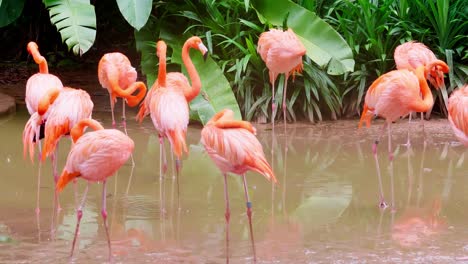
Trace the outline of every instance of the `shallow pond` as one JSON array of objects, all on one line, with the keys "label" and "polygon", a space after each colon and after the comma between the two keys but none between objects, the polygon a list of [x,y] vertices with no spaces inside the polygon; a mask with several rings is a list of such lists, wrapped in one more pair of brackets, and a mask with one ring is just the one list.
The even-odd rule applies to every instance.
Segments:
[{"label": "shallow pond", "polygon": [[[390,176],[393,169],[395,210],[378,208],[378,181],[371,145],[382,123],[377,120],[370,129],[356,130],[357,121],[326,122],[316,125],[290,125],[286,131],[278,124],[274,138],[268,125],[258,125],[258,137],[279,181],[273,192],[271,183],[256,173],[247,173],[250,194],[253,205],[253,226],[258,263],[468,263],[468,196],[465,192],[468,185],[468,156],[464,147],[457,143],[446,120],[433,120],[426,123],[425,131],[427,135],[425,144],[419,123],[412,124],[412,144],[409,149],[402,144],[406,142],[407,121],[401,121],[393,126],[395,153],[393,164],[388,159],[386,137],[381,142],[378,153],[386,201],[391,202],[391,185]],[[115,263],[226,263],[226,256],[223,177],[199,144],[201,127],[190,127],[188,134],[190,153],[184,160],[180,184],[180,212],[177,208],[176,182],[170,167],[167,176],[161,181],[159,175],[159,143],[150,119],[139,125],[129,118],[128,132],[135,142],[135,168],[129,162],[107,183],[108,197],[107,202],[113,259]],[[76,222],[74,190],[71,184],[60,195],[61,211],[53,218],[53,178],[49,160],[43,165],[39,216],[35,214],[38,165],[23,158],[21,134],[28,117],[25,111],[0,120],[0,137],[2,141],[0,156],[0,263],[67,263]],[[101,201],[101,184],[93,184],[89,192],[73,263],[101,263],[107,260],[107,243],[100,213]],[[253,257],[241,177],[229,175],[228,180],[231,208],[229,255],[230,263],[251,263]],[[60,142],[59,171],[63,167],[71,141],[66,138]],[[110,128],[110,113],[96,112],[94,117]],[[78,180],[79,193],[83,191],[86,182]]]}]

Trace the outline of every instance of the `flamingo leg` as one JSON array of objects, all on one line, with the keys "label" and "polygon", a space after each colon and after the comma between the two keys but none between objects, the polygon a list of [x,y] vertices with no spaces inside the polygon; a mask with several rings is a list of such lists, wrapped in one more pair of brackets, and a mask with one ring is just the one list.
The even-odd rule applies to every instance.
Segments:
[{"label": "flamingo leg", "polygon": [[274,132],[275,116],[276,105],[275,98],[275,85],[276,74],[270,71],[269,73],[270,77],[270,79],[272,90],[272,100],[271,104],[272,111],[271,118],[272,128]]},{"label": "flamingo leg", "polygon": [[283,96],[282,104],[283,116],[285,128],[287,125],[287,108],[286,104],[287,88],[287,81],[289,77],[289,76],[286,72],[285,77],[284,83]]},{"label": "flamingo leg", "polygon": [[254,262],[256,262],[256,253],[254,240],[252,222],[252,204],[250,201],[248,193],[247,184],[245,174],[242,175],[245,195],[246,200],[247,214],[249,222],[250,235],[251,239],[252,247],[253,252]]},{"label": "flamingo leg", "polygon": [[228,192],[227,181],[227,174],[225,173],[223,173],[224,179],[224,188],[226,211],[225,210],[226,229],[226,261],[228,264],[229,260],[229,231],[230,215],[229,196]]},{"label": "flamingo leg", "polygon": [[424,114],[425,113],[421,112],[421,121],[422,131],[424,139],[425,139],[425,135],[424,122]]},{"label": "flamingo leg", "polygon": [[77,222],[74,237],[73,241],[72,246],[70,257],[74,256],[73,255],[74,250],[77,238],[77,236],[79,232],[80,223],[82,218],[83,212],[83,210],[82,212],[86,199],[86,198],[90,183],[88,182],[84,191],[83,197],[79,207],[77,209]]},{"label": "flamingo leg", "polygon": [[40,188],[41,176],[42,166],[41,155],[42,157],[41,148],[41,142],[39,139],[38,144],[39,151],[38,166],[38,173],[37,180],[38,178],[37,187],[37,198],[36,207],[35,211],[38,216],[40,212]]},{"label": "flamingo leg", "polygon": [[116,126],[114,114],[114,104],[115,102],[113,97],[110,93],[109,99],[110,97],[111,116],[112,114],[112,127],[115,128]]},{"label": "flamingo leg", "polygon": [[108,213],[107,215],[106,202],[106,180],[103,181],[102,201],[102,206],[101,213],[103,220],[106,233],[107,240],[108,244],[109,258],[109,263],[112,257],[111,245],[110,240],[108,226],[107,219]]},{"label": "flamingo leg", "polygon": [[373,144],[372,150],[376,166],[379,184],[379,188],[380,198],[379,207],[384,210],[387,206],[386,202],[385,202],[383,189],[381,173],[380,172],[380,168],[378,160],[377,149],[377,147],[387,124],[387,122],[384,122],[384,123],[375,142]]},{"label": "flamingo leg", "polygon": [[407,137],[407,141],[405,145],[408,147],[411,145],[410,140],[410,132],[411,126],[412,112],[410,112],[408,120],[408,128]]},{"label": "flamingo leg", "polygon": [[164,214],[165,212],[164,200],[163,187],[163,176],[166,172],[165,154],[164,143],[163,137],[159,136],[160,146],[160,178],[159,176],[160,182],[160,196],[161,210],[161,214]]},{"label": "flamingo leg", "polygon": [[[125,134],[128,136],[127,127],[126,119],[125,108],[126,103],[124,98],[122,98],[122,122]],[[135,162],[134,160],[133,153],[131,153],[131,158],[132,166],[135,166]]]},{"label": "flamingo leg", "polygon": [[394,188],[394,176],[393,163],[394,157],[392,147],[391,125],[391,123],[388,123],[387,129],[388,133],[388,152],[390,164],[390,171],[391,191],[391,207],[393,213],[395,210]]},{"label": "flamingo leg", "polygon": [[180,172],[182,164],[180,159],[178,158],[180,157],[176,157],[175,163],[176,169],[176,181],[177,187],[177,199],[178,209],[181,210],[180,203],[180,191],[179,182]]},{"label": "flamingo leg", "polygon": [[53,156],[53,171],[54,183],[56,184],[58,182],[58,178],[59,178],[57,166],[58,160],[59,146],[59,142],[57,142],[55,150]]}]

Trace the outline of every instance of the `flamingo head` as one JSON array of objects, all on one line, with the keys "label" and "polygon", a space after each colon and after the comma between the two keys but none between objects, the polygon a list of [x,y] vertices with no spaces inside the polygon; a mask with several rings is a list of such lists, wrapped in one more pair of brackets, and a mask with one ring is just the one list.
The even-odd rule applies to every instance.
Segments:
[{"label": "flamingo head", "polygon": [[167,47],[166,43],[162,40],[159,40],[157,43],[156,48],[156,52],[158,57],[160,57],[166,54]]},{"label": "flamingo head", "polygon": [[448,73],[449,71],[449,66],[444,62],[440,60],[436,60],[435,62],[428,64],[425,70],[425,73],[427,77],[427,80],[437,89],[441,88],[444,84],[444,73]]},{"label": "flamingo head", "polygon": [[186,41],[186,45],[187,43],[191,49],[192,48],[199,50],[202,54],[205,61],[206,60],[208,55],[208,50],[206,46],[205,46],[200,38],[196,36],[193,36]]},{"label": "flamingo head", "polygon": [[27,49],[28,53],[32,54],[33,52],[38,50],[38,45],[34,42],[32,41],[27,44]]}]

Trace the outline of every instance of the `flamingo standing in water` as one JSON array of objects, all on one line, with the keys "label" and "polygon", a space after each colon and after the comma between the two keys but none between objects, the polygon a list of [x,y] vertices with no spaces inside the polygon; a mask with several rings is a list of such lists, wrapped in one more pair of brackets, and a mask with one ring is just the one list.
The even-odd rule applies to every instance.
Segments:
[{"label": "flamingo standing in water", "polygon": [[[31,159],[32,163],[33,161],[34,147],[36,143],[38,144],[39,152],[41,152],[41,144],[40,140],[43,136],[44,123],[46,122],[48,115],[47,111],[40,110],[43,117],[39,123],[39,119],[38,110],[41,100],[45,103],[48,101],[54,102],[56,94],[56,90],[61,90],[63,85],[59,78],[49,73],[46,59],[39,53],[38,47],[35,42],[29,42],[27,46],[27,51],[32,55],[34,60],[39,66],[39,73],[33,74],[28,80],[26,86],[25,100],[28,111],[31,116],[30,121],[28,121],[23,132],[23,136],[24,156],[26,156],[26,151],[29,147]],[[41,163],[39,163],[39,168],[37,188],[37,200],[36,213],[40,213],[39,205],[40,183],[40,177]],[[28,141],[25,141],[26,137]]]},{"label": "flamingo standing in water", "polygon": [[[224,187],[226,207],[225,215],[226,221],[226,227],[228,227],[230,216],[229,198],[227,184],[227,173],[231,172],[242,176],[245,195],[246,200],[247,214],[249,220],[250,234],[255,261],[256,259],[251,217],[252,213],[252,205],[249,198],[245,173],[250,170],[255,171],[265,176],[267,179],[277,183],[277,181],[271,167],[267,161],[261,144],[255,136],[256,130],[249,122],[245,121],[234,120],[234,115],[233,111],[229,109],[225,109],[216,114],[205,126],[202,130],[201,135],[201,141],[210,157],[221,171],[224,177]],[[229,240],[227,229],[226,241],[227,245]]]},{"label": "flamingo standing in water", "polygon": [[468,148],[468,84],[466,84],[462,87],[452,93],[449,100],[448,107],[449,116],[448,118],[452,128],[457,138]]},{"label": "flamingo standing in water", "polygon": [[[360,128],[365,121],[368,128],[373,116],[382,116],[385,120],[382,129],[373,145],[373,152],[376,163],[378,173],[380,192],[380,207],[384,208],[387,206],[384,199],[382,184],[378,162],[377,153],[377,146],[386,126],[388,129],[388,148],[389,158],[392,163],[393,157],[391,142],[391,123],[397,120],[401,117],[407,115],[411,112],[426,112],[433,106],[434,102],[433,97],[426,80],[427,73],[428,69],[435,67],[440,67],[444,72],[450,69],[443,61],[438,60],[430,63],[429,67],[421,66],[416,69],[415,73],[408,70],[394,70],[383,75],[373,82],[366,93],[365,102],[359,125]],[[394,205],[392,198],[392,208]],[[393,175],[391,179],[393,182]]]},{"label": "flamingo standing in water", "polygon": [[[112,126],[115,127],[114,107],[117,97],[122,97],[123,115],[123,122],[125,133],[127,134],[126,126],[125,107],[125,100],[130,107],[136,106],[144,97],[146,93],[146,85],[142,82],[136,82],[137,76],[136,70],[132,67],[128,58],[124,54],[117,52],[104,54],[98,65],[98,77],[101,85],[108,90],[110,98],[110,103],[112,115]],[[136,96],[132,96],[127,90],[134,91],[138,89],[139,90]]]},{"label": "flamingo standing in water", "polygon": [[[101,214],[103,218],[107,238],[109,253],[109,261],[112,255],[107,221],[106,198],[106,182],[107,178],[113,175],[122,165],[126,163],[134,149],[134,144],[133,140],[119,130],[113,129],[104,129],[100,123],[91,119],[83,119],[75,125],[70,134],[74,143],[68,155],[66,164],[59,180],[55,186],[58,193],[71,181],[79,177],[88,181],[80,206],[77,209],[77,222],[71,252],[72,257],[82,216],[82,211],[86,198],[90,182],[103,182],[102,203]],[[87,133],[83,135],[85,127],[90,127],[95,130]]]},{"label": "flamingo standing in water", "polygon": [[[444,82],[444,73],[447,73],[445,68],[436,65],[429,69],[430,63],[438,60],[434,53],[426,46],[422,43],[414,41],[410,41],[397,46],[394,52],[394,58],[396,66],[398,70],[407,69],[414,72],[419,66],[424,66],[427,68],[425,77],[436,89],[440,89],[444,98],[444,103],[448,101],[447,97],[447,93]],[[424,129],[423,113],[421,111],[421,123]],[[410,144],[409,135],[409,129],[408,131],[408,137],[407,144]],[[411,122],[411,115],[409,115],[409,122]]]},{"label": "flamingo standing in water", "polygon": [[275,88],[274,84],[278,74],[285,74],[282,106],[284,122],[286,127],[286,110],[287,80],[291,74],[294,76],[296,72],[301,72],[303,68],[302,57],[306,54],[306,50],[304,46],[292,30],[290,28],[286,31],[275,29],[271,29],[268,31],[261,34],[259,38],[257,51],[269,70],[269,76],[272,88],[272,117],[271,122],[274,127],[275,97]]},{"label": "flamingo standing in water", "polygon": [[157,42],[157,54],[159,58],[159,66],[158,77],[141,106],[136,118],[141,122],[147,114],[151,114],[151,118],[155,127],[159,134],[161,159],[163,164],[160,164],[160,177],[164,174],[167,168],[167,164],[164,147],[164,138],[168,139],[171,146],[171,149],[176,158],[176,171],[177,183],[179,179],[180,161],[184,150],[187,154],[187,149],[185,140],[186,136],[187,126],[189,122],[189,102],[193,100],[199,93],[201,89],[201,83],[200,78],[189,56],[189,51],[191,48],[199,50],[206,59],[208,50],[199,37],[194,36],[186,40],[182,49],[182,59],[189,75],[192,85],[190,85],[186,77],[181,72],[171,72],[166,75],[166,44],[161,40]]}]

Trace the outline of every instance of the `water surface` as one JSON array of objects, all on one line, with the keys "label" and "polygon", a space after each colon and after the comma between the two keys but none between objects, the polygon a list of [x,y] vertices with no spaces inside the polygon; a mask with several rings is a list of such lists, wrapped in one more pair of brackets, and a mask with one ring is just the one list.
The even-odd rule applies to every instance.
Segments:
[{"label": "water surface", "polygon": [[[271,184],[260,175],[248,172],[249,193],[253,204],[253,224],[258,263],[468,263],[468,197],[465,192],[468,185],[468,167],[466,150],[455,139],[446,120],[434,120],[426,123],[426,144],[419,124],[413,123],[412,147],[406,148],[406,120],[393,125],[395,156],[393,164],[389,164],[386,137],[382,139],[378,152],[386,201],[391,203],[391,190],[390,171],[393,167],[395,211],[378,209],[378,184],[371,146],[382,123],[378,121],[369,129],[356,130],[356,121],[325,122],[318,125],[290,125],[286,132],[279,124],[273,137],[268,125],[258,125],[258,137],[279,181],[273,192]],[[183,168],[180,180],[180,201],[181,211],[177,210],[177,193],[170,160],[168,175],[161,181],[159,175],[159,142],[149,118],[140,126],[129,118],[128,131],[135,143],[135,168],[128,162],[117,174],[109,179],[107,203],[113,259],[117,263],[226,263],[223,177],[199,144],[201,126],[191,126],[188,132],[189,154],[183,161]],[[0,156],[0,263],[67,263],[76,222],[74,190],[71,183],[60,195],[61,210],[56,220],[53,216],[53,178],[49,160],[43,165],[39,217],[35,213],[38,164],[23,158],[21,138],[22,130],[29,116],[24,111],[0,120],[0,137],[2,141]],[[107,244],[100,212],[102,184],[92,184],[85,207],[78,244],[73,261],[79,263],[101,263],[107,260]],[[249,263],[253,260],[241,177],[231,175],[228,179],[231,209],[229,256],[230,263]],[[59,151],[59,169],[63,168],[70,145],[70,139],[61,139]],[[97,112],[93,116],[110,128],[110,114]],[[86,183],[80,178],[78,187],[80,195]]]}]

